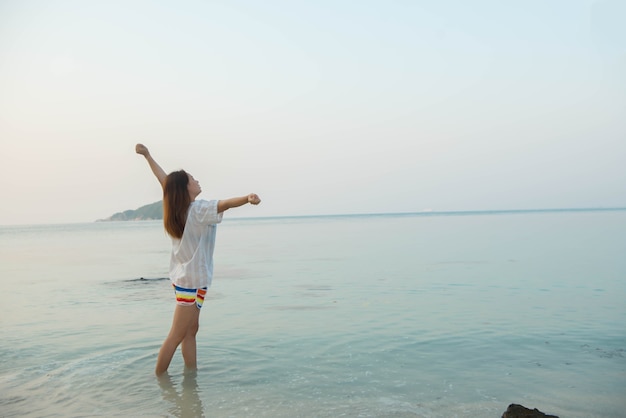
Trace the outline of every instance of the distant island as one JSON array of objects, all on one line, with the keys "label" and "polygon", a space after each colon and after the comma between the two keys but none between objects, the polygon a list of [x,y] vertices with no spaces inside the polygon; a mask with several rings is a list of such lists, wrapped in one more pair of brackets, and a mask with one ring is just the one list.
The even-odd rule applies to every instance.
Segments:
[{"label": "distant island", "polygon": [[96,220],[97,222],[116,221],[125,221],[148,220],[159,220],[163,219],[163,211],[162,200],[146,205],[145,205],[133,210],[128,210],[116,213],[108,218]]}]

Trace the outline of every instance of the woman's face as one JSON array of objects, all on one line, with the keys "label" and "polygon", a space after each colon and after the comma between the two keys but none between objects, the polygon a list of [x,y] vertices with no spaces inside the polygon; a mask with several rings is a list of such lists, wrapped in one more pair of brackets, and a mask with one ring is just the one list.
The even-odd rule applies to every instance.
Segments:
[{"label": "woman's face", "polygon": [[190,174],[188,174],[188,177],[189,181],[188,186],[187,186],[190,197],[192,201],[200,194],[202,190],[198,181]]}]

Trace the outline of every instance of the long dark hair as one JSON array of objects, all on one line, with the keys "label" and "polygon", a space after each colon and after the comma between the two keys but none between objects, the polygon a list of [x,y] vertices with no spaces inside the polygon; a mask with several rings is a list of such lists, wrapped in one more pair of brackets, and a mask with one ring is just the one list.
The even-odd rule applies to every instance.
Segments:
[{"label": "long dark hair", "polygon": [[182,238],[186,221],[188,210],[191,202],[191,198],[188,191],[189,176],[184,170],[181,170],[170,173],[166,178],[163,190],[163,213],[164,227],[167,233],[171,236],[178,239]]}]

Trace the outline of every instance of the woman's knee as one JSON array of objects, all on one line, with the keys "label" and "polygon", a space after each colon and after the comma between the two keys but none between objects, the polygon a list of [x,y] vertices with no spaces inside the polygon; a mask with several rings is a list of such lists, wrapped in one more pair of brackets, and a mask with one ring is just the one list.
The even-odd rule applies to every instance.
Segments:
[{"label": "woman's knee", "polygon": [[187,336],[191,336],[195,337],[197,334],[199,330],[199,323],[198,321],[194,321],[194,322],[190,324],[188,329],[187,332]]},{"label": "woman's knee", "polygon": [[170,331],[170,332],[167,339],[172,343],[176,345],[180,344],[188,334],[187,330],[186,329],[182,329],[179,327],[173,327]]}]

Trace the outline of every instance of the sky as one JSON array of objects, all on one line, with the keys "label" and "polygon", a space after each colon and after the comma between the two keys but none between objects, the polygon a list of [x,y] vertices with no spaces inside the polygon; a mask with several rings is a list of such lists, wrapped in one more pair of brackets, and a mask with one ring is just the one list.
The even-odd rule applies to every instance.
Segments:
[{"label": "sky", "polygon": [[248,0],[208,1],[110,0],[106,1],[0,0],[0,225],[89,222],[160,200],[162,190],[143,159],[134,152],[135,143],[144,143],[167,172],[184,168],[202,183],[203,199],[221,199],[257,192],[263,201],[258,207],[247,206],[233,210],[236,217],[517,209],[626,207],[626,1],[594,0],[465,1],[373,0]]}]

